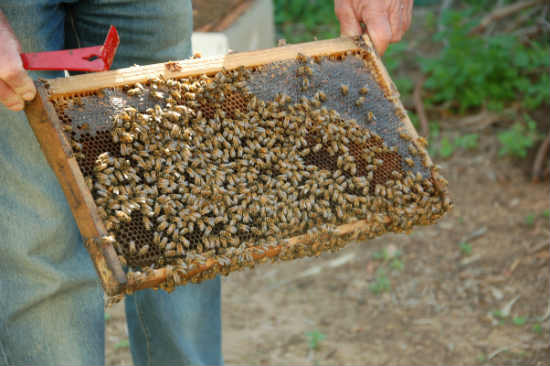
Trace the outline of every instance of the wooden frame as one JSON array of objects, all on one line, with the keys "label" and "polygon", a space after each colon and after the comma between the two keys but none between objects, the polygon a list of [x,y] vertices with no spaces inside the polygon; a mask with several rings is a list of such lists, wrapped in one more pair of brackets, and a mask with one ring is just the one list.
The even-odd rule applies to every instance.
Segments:
[{"label": "wooden frame", "polygon": [[[156,287],[166,279],[169,271],[164,268],[155,270],[143,280],[136,282],[126,277],[113,247],[102,239],[107,233],[92,196],[85,183],[83,175],[73,155],[71,146],[62,130],[62,125],[50,100],[57,97],[83,95],[105,88],[118,87],[148,80],[152,77],[161,75],[167,78],[179,78],[196,74],[214,73],[222,69],[231,70],[241,66],[250,67],[286,60],[294,59],[300,54],[307,56],[326,56],[362,49],[367,51],[369,69],[383,90],[386,97],[394,104],[397,114],[412,137],[417,138],[417,134],[400,101],[398,92],[368,37],[363,35],[363,39],[343,38],[292,45],[264,50],[233,54],[209,59],[196,59],[133,67],[123,69],[48,80],[38,86],[38,95],[25,109],[30,124],[50,165],[60,182],[94,263],[105,292],[110,296],[150,287]],[[346,235],[360,228],[365,228],[369,225],[365,220],[339,226],[336,231],[336,235]],[[252,255],[256,260],[277,255],[282,250],[280,246],[259,254]],[[216,263],[210,258],[206,263],[189,272],[188,278],[210,268]],[[292,246],[305,241],[305,235],[290,238],[285,245]]]}]

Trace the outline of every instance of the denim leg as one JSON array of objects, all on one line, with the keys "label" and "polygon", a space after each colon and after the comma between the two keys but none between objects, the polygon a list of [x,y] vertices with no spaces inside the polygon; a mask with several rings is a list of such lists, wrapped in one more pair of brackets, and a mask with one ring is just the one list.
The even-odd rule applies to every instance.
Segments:
[{"label": "denim leg", "polygon": [[[93,266],[61,189],[53,172],[48,165],[23,112],[12,112],[0,106],[0,339],[0,365],[99,365],[104,363],[104,334],[103,293]],[[64,9],[50,1],[1,0],[0,7],[10,22],[25,52],[63,48]],[[32,77],[54,77],[60,75],[53,73],[33,73]]]},{"label": "denim leg", "polygon": [[223,365],[223,360],[221,352],[221,304],[220,300],[221,284],[220,277],[198,284],[189,284],[178,288],[173,292],[169,294],[161,290],[142,290],[126,298],[126,308],[133,360],[136,365]]},{"label": "denim leg", "polygon": [[[130,343],[134,364],[139,365],[172,364],[219,365],[223,363],[221,348],[221,320],[220,297],[221,285],[220,278],[199,284],[181,287],[169,294],[163,291],[143,290],[126,298],[126,306]],[[135,64],[147,64],[187,58],[191,55],[192,11],[190,0],[151,1],[147,0],[85,0],[74,5],[71,12],[74,19],[73,25],[77,36],[74,46],[83,47],[102,43],[109,26],[114,25],[119,31],[121,42],[114,60],[113,68],[131,66]]]}]

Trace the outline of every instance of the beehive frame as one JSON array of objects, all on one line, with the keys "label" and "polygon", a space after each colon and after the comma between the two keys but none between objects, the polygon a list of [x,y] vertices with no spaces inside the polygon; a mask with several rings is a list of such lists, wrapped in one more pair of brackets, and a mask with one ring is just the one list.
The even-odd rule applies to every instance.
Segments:
[{"label": "beehive frame", "polygon": [[[232,54],[220,57],[207,59],[197,59],[126,68],[112,71],[47,80],[38,83],[38,96],[25,109],[30,124],[50,165],[54,171],[63,189],[105,291],[109,295],[128,293],[145,288],[155,288],[166,279],[169,271],[165,268],[156,269],[137,281],[132,276],[128,277],[123,270],[114,248],[108,241],[104,240],[108,233],[98,213],[96,205],[75,157],[69,140],[63,131],[63,123],[60,119],[52,101],[56,98],[83,96],[105,88],[115,88],[146,81],[161,74],[164,78],[178,78],[203,74],[212,74],[222,70],[231,70],[242,66],[253,67],[275,62],[295,59],[299,54],[307,57],[340,55],[350,51],[366,51],[369,71],[375,78],[386,98],[392,102],[396,113],[411,137],[415,140],[418,136],[399,99],[399,95],[384,66],[376,53],[368,36],[362,36],[362,42],[352,38],[343,38],[292,45],[258,51]],[[364,220],[339,226],[334,234],[344,236],[367,227],[368,223]],[[211,269],[216,263],[212,258],[188,272],[187,276],[191,277],[201,272]],[[281,245],[261,253],[252,253],[255,260],[277,256],[281,250]],[[306,234],[287,239],[286,246],[290,247],[307,241]],[[438,173],[432,169],[432,177]]]}]

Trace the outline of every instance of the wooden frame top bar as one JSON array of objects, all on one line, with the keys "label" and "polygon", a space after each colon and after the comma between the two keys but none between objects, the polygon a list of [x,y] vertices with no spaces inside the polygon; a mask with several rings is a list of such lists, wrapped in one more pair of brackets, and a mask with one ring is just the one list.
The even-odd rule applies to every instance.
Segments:
[{"label": "wooden frame top bar", "polygon": [[223,68],[230,70],[241,66],[251,67],[294,58],[300,53],[306,56],[320,56],[343,52],[360,48],[352,37],[334,39],[297,44],[262,50],[230,54],[213,58],[193,59],[125,68],[116,70],[72,76],[68,78],[58,78],[48,80],[50,97],[60,96],[93,91],[147,81],[153,76],[162,75],[167,78],[179,78],[192,75],[213,73]]}]

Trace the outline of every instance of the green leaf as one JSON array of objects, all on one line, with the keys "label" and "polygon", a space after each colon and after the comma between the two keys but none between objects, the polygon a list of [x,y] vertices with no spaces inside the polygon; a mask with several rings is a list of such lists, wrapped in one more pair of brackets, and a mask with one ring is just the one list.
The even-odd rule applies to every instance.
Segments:
[{"label": "green leaf", "polygon": [[542,334],[543,330],[542,326],[540,325],[542,324],[536,323],[538,324],[534,324],[532,329],[533,329],[534,332],[538,334]]},{"label": "green leaf", "polygon": [[390,266],[391,268],[395,270],[399,271],[403,270],[404,266],[403,262],[399,259],[397,258],[395,258],[391,261]]},{"label": "green leaf", "polygon": [[386,260],[388,256],[386,249],[382,249],[373,253],[373,259],[378,260]]},{"label": "green leaf", "polygon": [[441,139],[440,143],[440,147],[439,152],[441,156],[441,157],[446,158],[450,157],[453,153],[455,148],[451,141],[445,136]]},{"label": "green leaf", "polygon": [[530,213],[526,215],[525,219],[525,223],[529,226],[533,226],[535,222],[536,216],[534,213]]},{"label": "green leaf", "polygon": [[309,342],[309,348],[315,350],[319,348],[319,346],[320,342],[326,338],[326,335],[317,330],[313,330],[315,331],[306,332],[306,337],[308,338]]},{"label": "green leaf", "polygon": [[479,134],[475,133],[471,133],[473,134],[467,134],[455,138],[454,143],[457,146],[467,150],[471,150],[477,148],[478,144],[479,136]]},{"label": "green leaf", "polygon": [[466,242],[462,242],[458,244],[460,245],[459,246],[461,251],[464,255],[470,255],[472,251],[472,245]]},{"label": "green leaf", "polygon": [[520,326],[525,324],[526,322],[526,317],[521,316],[517,316],[512,319],[513,324],[516,325]]}]

